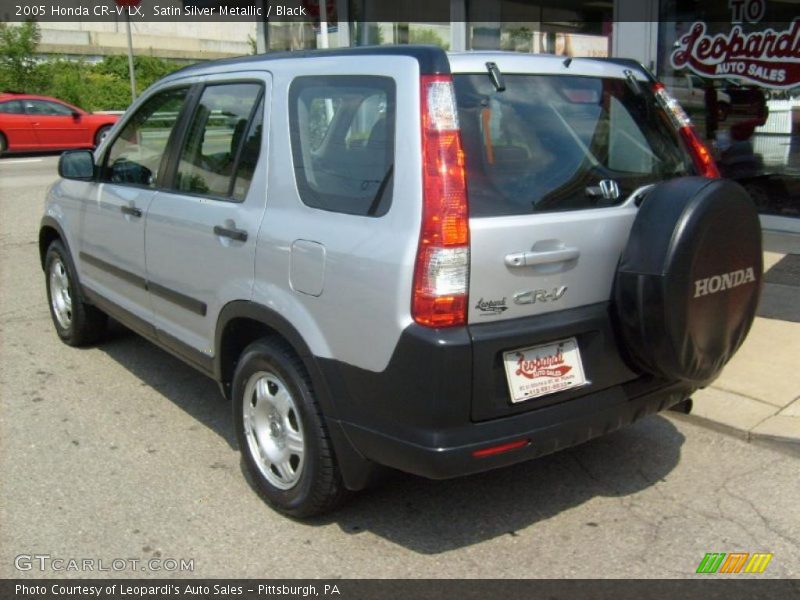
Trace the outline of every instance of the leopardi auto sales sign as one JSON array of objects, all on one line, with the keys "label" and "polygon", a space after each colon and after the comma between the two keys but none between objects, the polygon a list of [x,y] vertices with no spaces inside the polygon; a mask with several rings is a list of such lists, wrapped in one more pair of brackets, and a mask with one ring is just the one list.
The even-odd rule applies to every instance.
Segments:
[{"label": "leopardi auto sales sign", "polygon": [[679,39],[679,47],[671,54],[671,63],[674,69],[688,68],[702,77],[717,78],[733,77],[740,78],[765,87],[776,88],[790,88],[800,84],[800,20],[794,20],[787,28],[777,31],[771,28],[744,34],[741,25],[734,25],[728,33],[708,34],[705,22],[695,22],[686,34]]}]

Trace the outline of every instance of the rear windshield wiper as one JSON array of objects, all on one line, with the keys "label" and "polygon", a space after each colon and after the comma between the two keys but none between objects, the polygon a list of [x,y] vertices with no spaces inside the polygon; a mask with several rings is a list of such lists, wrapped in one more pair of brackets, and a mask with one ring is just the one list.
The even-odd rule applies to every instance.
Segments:
[{"label": "rear windshield wiper", "polygon": [[505,91],[506,87],[505,85],[503,76],[501,72],[495,62],[486,62],[486,67],[491,80],[495,88],[499,92]]},{"label": "rear windshield wiper", "polygon": [[368,209],[367,214],[369,216],[374,216],[379,207],[385,191],[393,173],[394,164],[391,164],[380,183],[375,195]]},{"label": "rear windshield wiper", "polygon": [[626,78],[629,87],[635,96],[641,96],[643,93],[640,83],[636,78],[633,72],[629,69],[625,69],[623,72]]}]

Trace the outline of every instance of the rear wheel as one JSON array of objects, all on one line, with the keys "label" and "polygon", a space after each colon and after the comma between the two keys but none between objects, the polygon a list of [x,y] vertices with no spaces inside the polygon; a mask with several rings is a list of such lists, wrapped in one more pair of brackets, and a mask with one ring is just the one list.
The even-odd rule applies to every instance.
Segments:
[{"label": "rear wheel", "polygon": [[103,335],[107,322],[107,316],[95,307],[84,303],[78,287],[76,273],[69,256],[61,241],[57,240],[51,243],[46,254],[45,264],[47,296],[51,315],[58,336],[67,344],[73,346],[81,346],[95,342]]},{"label": "rear wheel", "polygon": [[233,414],[238,442],[245,464],[259,491],[269,504],[282,512],[295,517],[309,517],[334,509],[343,498],[345,492],[328,433],[302,361],[280,340],[267,338],[253,343],[245,349],[236,369],[233,385]]},{"label": "rear wheel", "polygon": [[8,147],[7,141],[5,137],[1,132],[0,134],[0,156],[1,156],[7,151]]}]

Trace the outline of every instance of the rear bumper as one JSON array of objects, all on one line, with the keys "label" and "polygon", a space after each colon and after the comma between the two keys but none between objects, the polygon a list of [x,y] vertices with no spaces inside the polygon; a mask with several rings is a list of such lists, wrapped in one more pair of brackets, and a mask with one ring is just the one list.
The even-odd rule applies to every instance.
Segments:
[{"label": "rear bumper", "polygon": [[[433,479],[449,478],[497,468],[548,454],[615,430],[642,417],[666,409],[688,397],[693,390],[688,384],[655,379],[629,370],[619,355],[610,324],[603,319],[607,306],[597,305],[555,318],[549,315],[475,327],[432,330],[413,325],[403,333],[388,367],[380,374],[328,359],[316,359],[320,377],[316,390],[328,396],[326,404],[333,409],[326,414],[337,455],[348,487],[358,489],[364,485],[371,465],[379,464]],[[511,405],[499,362],[503,351],[575,335],[579,342],[589,386]],[[525,446],[503,453],[475,458],[473,452],[526,439]],[[491,408],[478,416],[475,406]]]},{"label": "rear bumper", "polygon": [[[614,431],[643,417],[666,409],[685,399],[692,391],[682,384],[672,384],[631,399],[621,386],[523,414],[487,422],[466,424],[457,430],[436,432],[440,442],[435,445],[421,445],[358,425],[344,422],[337,423],[353,445],[366,458],[377,463],[431,479],[444,479],[476,473],[540,457]],[[499,454],[477,458],[472,455],[475,451],[518,441],[528,440],[524,447]]]}]

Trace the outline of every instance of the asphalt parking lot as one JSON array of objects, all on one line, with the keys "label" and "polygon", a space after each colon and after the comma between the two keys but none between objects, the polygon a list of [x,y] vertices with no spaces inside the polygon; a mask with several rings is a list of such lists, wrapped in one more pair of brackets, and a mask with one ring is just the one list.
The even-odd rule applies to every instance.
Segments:
[{"label": "asphalt parking lot", "polygon": [[[767,552],[774,556],[761,577],[800,577],[800,504],[798,500],[798,453],[745,442],[668,415],[651,417],[615,434],[534,462],[459,480],[432,482],[401,474],[392,475],[381,487],[356,495],[337,513],[308,523],[283,518],[261,502],[242,473],[228,407],[221,399],[214,383],[132,333],[115,326],[107,341],[92,349],[71,349],[59,342],[50,324],[36,240],[46,187],[55,179],[56,155],[0,158],[0,577],[154,576],[235,577],[487,577],[491,578],[562,577],[692,577],[706,552]],[[40,570],[34,555],[110,563],[115,559],[140,561],[117,572]],[[193,560],[193,571],[141,570],[151,558]]]}]

